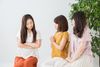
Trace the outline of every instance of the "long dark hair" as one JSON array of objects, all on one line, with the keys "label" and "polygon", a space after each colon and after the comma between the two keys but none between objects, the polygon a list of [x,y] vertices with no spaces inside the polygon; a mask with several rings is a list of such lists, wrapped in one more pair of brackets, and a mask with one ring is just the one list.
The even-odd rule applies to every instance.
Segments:
[{"label": "long dark hair", "polygon": [[35,42],[36,40],[36,35],[37,33],[35,27],[35,23],[33,17],[29,14],[27,14],[23,16],[22,19],[21,32],[20,30],[21,36],[20,34],[21,39],[21,43],[26,43],[27,35],[27,29],[26,24],[28,19],[31,19],[33,22],[33,26],[32,30],[33,36],[33,41],[31,42]]},{"label": "long dark hair", "polygon": [[75,22],[75,26],[73,28],[73,33],[80,38],[82,37],[84,30],[85,26],[87,25],[85,13],[83,11],[79,11],[73,14],[75,15],[72,16],[72,20],[73,18]]},{"label": "long dark hair", "polygon": [[58,27],[57,32],[64,32],[68,30],[68,22],[65,16],[61,15],[57,16],[54,20],[54,23],[58,24]]}]

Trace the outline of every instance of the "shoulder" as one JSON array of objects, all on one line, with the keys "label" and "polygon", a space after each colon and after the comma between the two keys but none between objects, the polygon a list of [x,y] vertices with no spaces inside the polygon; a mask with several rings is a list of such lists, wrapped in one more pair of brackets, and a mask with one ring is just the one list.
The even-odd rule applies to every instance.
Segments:
[{"label": "shoulder", "polygon": [[63,32],[63,36],[69,36],[69,32],[65,31],[67,32]]},{"label": "shoulder", "polygon": [[69,38],[69,32],[65,31],[67,32],[63,32],[63,37],[68,38]]}]

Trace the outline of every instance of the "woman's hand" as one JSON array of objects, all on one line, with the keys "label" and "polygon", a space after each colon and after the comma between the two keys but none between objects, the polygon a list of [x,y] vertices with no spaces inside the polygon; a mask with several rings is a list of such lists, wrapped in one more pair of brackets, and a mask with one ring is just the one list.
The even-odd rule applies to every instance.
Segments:
[{"label": "woman's hand", "polygon": [[50,39],[51,43],[55,42],[55,40],[53,36],[51,36]]},{"label": "woman's hand", "polygon": [[25,43],[25,44],[30,46],[31,49],[34,49],[35,46],[31,43]]},{"label": "woman's hand", "polygon": [[71,58],[69,57],[65,59],[69,62],[71,62]]},{"label": "woman's hand", "polygon": [[69,57],[65,59],[70,63],[74,62],[74,60],[73,60]]}]

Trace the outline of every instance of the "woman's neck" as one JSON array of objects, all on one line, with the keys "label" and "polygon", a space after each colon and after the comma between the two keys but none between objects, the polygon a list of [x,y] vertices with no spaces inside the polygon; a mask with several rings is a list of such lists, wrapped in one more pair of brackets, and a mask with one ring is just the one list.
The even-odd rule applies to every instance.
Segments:
[{"label": "woman's neck", "polygon": [[28,34],[29,33],[33,32],[31,30],[27,30]]}]

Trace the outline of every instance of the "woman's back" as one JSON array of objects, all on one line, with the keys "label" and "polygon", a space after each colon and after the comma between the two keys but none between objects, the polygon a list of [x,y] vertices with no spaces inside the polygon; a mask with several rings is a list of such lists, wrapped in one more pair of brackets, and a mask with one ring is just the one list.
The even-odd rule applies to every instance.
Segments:
[{"label": "woman's back", "polygon": [[52,57],[59,57],[66,58],[68,54],[69,41],[69,36],[68,32],[59,32],[61,33],[57,32],[54,36],[54,38],[57,44],[60,45],[60,43],[63,37],[65,37],[67,39],[66,44],[63,50],[62,51],[58,49],[53,45],[52,46]]}]

